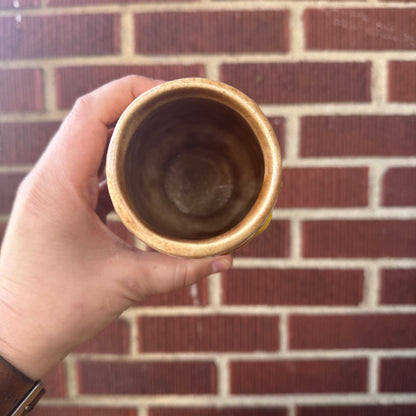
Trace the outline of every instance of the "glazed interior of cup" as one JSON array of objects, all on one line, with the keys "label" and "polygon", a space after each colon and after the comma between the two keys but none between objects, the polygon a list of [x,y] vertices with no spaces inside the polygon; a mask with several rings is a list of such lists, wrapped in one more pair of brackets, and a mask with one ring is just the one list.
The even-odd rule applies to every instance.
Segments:
[{"label": "glazed interior of cup", "polygon": [[136,128],[131,137],[124,158],[124,181],[129,205],[132,210],[148,227],[158,234],[177,239],[190,240],[199,240],[218,236],[238,224],[248,213],[257,199],[263,184],[265,165],[260,146],[253,131],[247,122],[235,111],[227,105],[209,98],[178,97],[161,104],[148,113]]}]

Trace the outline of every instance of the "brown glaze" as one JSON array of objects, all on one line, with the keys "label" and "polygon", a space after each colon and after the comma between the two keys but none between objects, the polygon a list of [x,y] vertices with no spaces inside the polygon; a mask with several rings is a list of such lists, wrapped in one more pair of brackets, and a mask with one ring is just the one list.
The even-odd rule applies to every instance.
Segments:
[{"label": "brown glaze", "polygon": [[270,126],[256,105],[241,93],[221,83],[200,79],[183,79],[161,85],[138,98],[124,113],[115,129],[108,154],[107,175],[110,193],[116,210],[127,227],[141,239],[155,249],[172,254],[193,257],[199,257],[227,252],[236,248],[253,236],[266,220],[276,201],[280,179],[281,165],[279,148]]}]

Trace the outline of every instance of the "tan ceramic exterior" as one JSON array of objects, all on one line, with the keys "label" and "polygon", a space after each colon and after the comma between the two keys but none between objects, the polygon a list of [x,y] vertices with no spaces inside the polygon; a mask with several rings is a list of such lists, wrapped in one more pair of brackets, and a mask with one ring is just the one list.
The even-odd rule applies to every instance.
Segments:
[{"label": "tan ceramic exterior", "polygon": [[[259,231],[267,221],[275,205],[281,187],[282,167],[280,149],[273,130],[269,122],[255,102],[238,90],[223,83],[200,78],[184,78],[162,84],[146,92],[131,103],[121,116],[115,128],[110,144],[107,157],[107,180],[110,195],[116,211],[126,227],[142,241],[154,249],[167,254],[186,257],[204,257],[228,253],[243,245]],[[228,106],[241,115],[248,123],[258,139],[264,159],[265,171],[263,184],[256,202],[245,218],[233,228],[222,234],[211,238],[200,240],[186,240],[174,238],[159,234],[150,229],[146,225],[129,206],[124,197],[126,192],[123,175],[123,168],[120,162],[124,157],[131,134],[135,131],[138,124],[155,106],[164,102],[165,94],[173,92],[179,96],[208,97]],[[131,117],[134,113],[135,121],[132,126]]]}]

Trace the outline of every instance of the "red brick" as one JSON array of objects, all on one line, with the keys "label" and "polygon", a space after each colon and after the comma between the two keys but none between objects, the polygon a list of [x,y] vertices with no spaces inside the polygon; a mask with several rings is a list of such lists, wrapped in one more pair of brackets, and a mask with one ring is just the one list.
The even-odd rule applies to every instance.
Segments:
[{"label": "red brick", "polygon": [[333,406],[312,406],[298,407],[297,410],[296,416],[414,416],[416,413],[416,405],[412,404],[408,405],[404,404],[398,404],[388,405],[382,404],[384,405],[355,405]]},{"label": "red brick", "polygon": [[401,168],[392,168],[387,171],[383,178],[383,186],[382,205],[387,206],[411,206],[416,205],[416,168],[407,168],[403,167]]},{"label": "red brick", "polygon": [[408,392],[416,392],[416,358],[390,358],[388,359],[382,359],[380,363],[380,381],[379,390],[382,392],[399,392],[403,393]]},{"label": "red brick", "polygon": [[49,122],[20,122],[0,123],[0,165],[33,164],[39,157],[58,128],[60,123],[51,121]]},{"label": "red brick", "polygon": [[0,173],[0,196],[1,194],[0,203],[0,214],[8,214],[11,210],[16,193],[18,187],[24,176],[24,174],[16,173]]},{"label": "red brick", "polygon": [[47,398],[66,397],[66,372],[64,364],[60,362],[60,364],[43,376],[42,379],[46,389],[45,397]]},{"label": "red brick", "polygon": [[306,221],[302,224],[303,240],[303,253],[305,257],[350,258],[412,257],[416,256],[416,220],[335,220],[333,221]]},{"label": "red brick", "polygon": [[381,284],[380,303],[385,304],[416,304],[416,269],[387,269],[381,271]]},{"label": "red brick", "polygon": [[150,361],[128,362],[93,361],[82,361],[78,363],[79,390],[81,394],[112,395],[157,395],[161,394],[166,395],[175,394],[179,395],[190,394],[217,394],[217,373],[215,363],[207,361],[176,361]]},{"label": "red brick", "polygon": [[222,282],[223,288],[223,303],[230,305],[249,305],[253,304],[261,305],[358,305],[362,300],[364,275],[362,270],[301,269],[234,269],[224,274]]},{"label": "red brick", "polygon": [[245,10],[229,11],[223,10],[221,11],[168,12],[143,13],[135,15],[135,23],[136,53],[143,54],[179,54],[202,53],[247,53],[270,52],[284,52],[288,50],[289,39],[288,26],[289,13],[284,10]]},{"label": "red brick", "polygon": [[392,102],[416,102],[416,61],[406,62],[394,61],[389,63],[389,92],[388,99]]},{"label": "red brick", "polygon": [[269,117],[268,119],[276,135],[279,145],[281,153],[281,156],[284,157],[285,155],[285,118],[283,117]]},{"label": "red brick", "polygon": [[139,328],[140,348],[141,352],[165,352],[184,351],[188,352],[203,351],[274,351],[279,349],[279,318],[274,316],[252,316],[230,315],[220,315],[210,316],[200,315],[198,316],[164,316],[154,317],[146,316],[139,319],[138,324]]},{"label": "red brick", "polygon": [[127,354],[130,352],[130,325],[126,320],[118,319],[103,331],[92,339],[77,348],[75,352],[102,353]]},{"label": "red brick", "polygon": [[236,257],[288,257],[289,253],[290,237],[290,225],[289,221],[283,220],[278,220],[280,221],[273,220],[268,227],[263,233],[251,240],[244,246],[236,251],[234,253]]},{"label": "red brick", "polygon": [[24,16],[18,23],[15,17],[0,17],[0,36],[3,40],[0,44],[0,59],[11,59],[70,56],[87,56],[105,54],[114,54],[119,52],[119,16],[114,14],[80,14],[76,15]]},{"label": "red brick", "polygon": [[286,409],[282,408],[270,407],[241,408],[231,407],[220,408],[216,407],[210,408],[149,408],[149,416],[286,416],[287,414]]},{"label": "red brick", "polygon": [[0,0],[0,9],[15,9],[15,10],[28,8],[39,7],[40,5],[40,0]]},{"label": "red brick", "polygon": [[190,286],[170,293],[157,295],[146,298],[144,302],[140,302],[139,306],[178,306],[206,306],[208,303],[208,289],[207,280],[205,279]]},{"label": "red brick", "polygon": [[203,77],[205,73],[203,65],[169,65],[147,66],[142,65],[140,66],[97,66],[67,67],[57,68],[55,71],[57,102],[58,108],[67,108],[72,106],[76,98],[110,81],[127,75],[136,74],[152,78],[167,80],[194,76]]},{"label": "red brick", "polygon": [[119,408],[113,407],[109,408],[105,407],[87,407],[83,406],[69,407],[65,406],[55,407],[43,407],[39,404],[30,414],[33,416],[55,416],[59,414],[61,416],[137,416],[137,409],[133,408]]},{"label": "red brick", "polygon": [[334,8],[330,9],[307,9],[304,14],[305,28],[305,41],[307,49],[330,50],[412,50],[416,49],[416,9],[405,8],[397,9],[392,8],[354,9],[345,9]]},{"label": "red brick", "polygon": [[303,157],[350,156],[401,156],[416,155],[416,142],[413,137],[416,129],[416,116],[408,116],[390,115],[384,116],[378,115],[352,116],[308,116],[301,119],[300,155]]},{"label": "red brick", "polygon": [[416,314],[369,314],[367,315],[294,315],[289,318],[289,330],[290,334],[289,343],[291,349],[332,349],[377,348],[416,348]]},{"label": "red brick", "polygon": [[[119,3],[123,4],[132,3],[152,3],[165,2],[163,3],[172,2],[178,2],[178,0],[118,0],[115,3],[115,0],[48,0],[48,6],[66,6],[89,5],[110,4]],[[179,0],[181,2],[192,2],[199,1],[201,0]]]},{"label": "red brick", "polygon": [[124,241],[132,245],[134,245],[134,237],[132,233],[128,231],[126,227],[119,221],[110,221],[106,223],[108,224],[107,225],[113,233],[114,233]]},{"label": "red brick", "polygon": [[243,91],[254,100],[261,104],[283,104],[339,102],[367,102],[371,100],[371,64],[364,62],[298,62],[296,63],[258,63],[236,64],[222,64],[221,69],[221,80]]},{"label": "red brick", "polygon": [[0,111],[7,112],[13,112],[34,111],[38,112],[44,110],[43,101],[42,69],[2,69],[0,72],[0,89],[2,92],[0,95]]},{"label": "red brick", "polygon": [[311,208],[326,207],[343,207],[366,206],[368,203],[368,168],[362,168],[285,168],[283,171],[283,187],[277,203],[277,207],[284,208],[307,207]]},{"label": "red brick", "polygon": [[282,361],[264,361],[234,362],[230,363],[231,375],[231,394],[280,394],[313,393],[333,393],[364,392],[366,388],[366,378],[367,364],[366,360],[298,360]]}]

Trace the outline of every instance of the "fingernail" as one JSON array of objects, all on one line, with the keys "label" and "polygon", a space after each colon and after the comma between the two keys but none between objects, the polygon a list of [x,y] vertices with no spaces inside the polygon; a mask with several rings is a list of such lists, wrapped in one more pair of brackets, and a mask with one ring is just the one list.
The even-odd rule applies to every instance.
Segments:
[{"label": "fingernail", "polygon": [[223,259],[218,259],[220,260],[216,260],[212,265],[212,273],[218,273],[226,271],[230,269],[232,265],[232,264],[229,260]]}]

